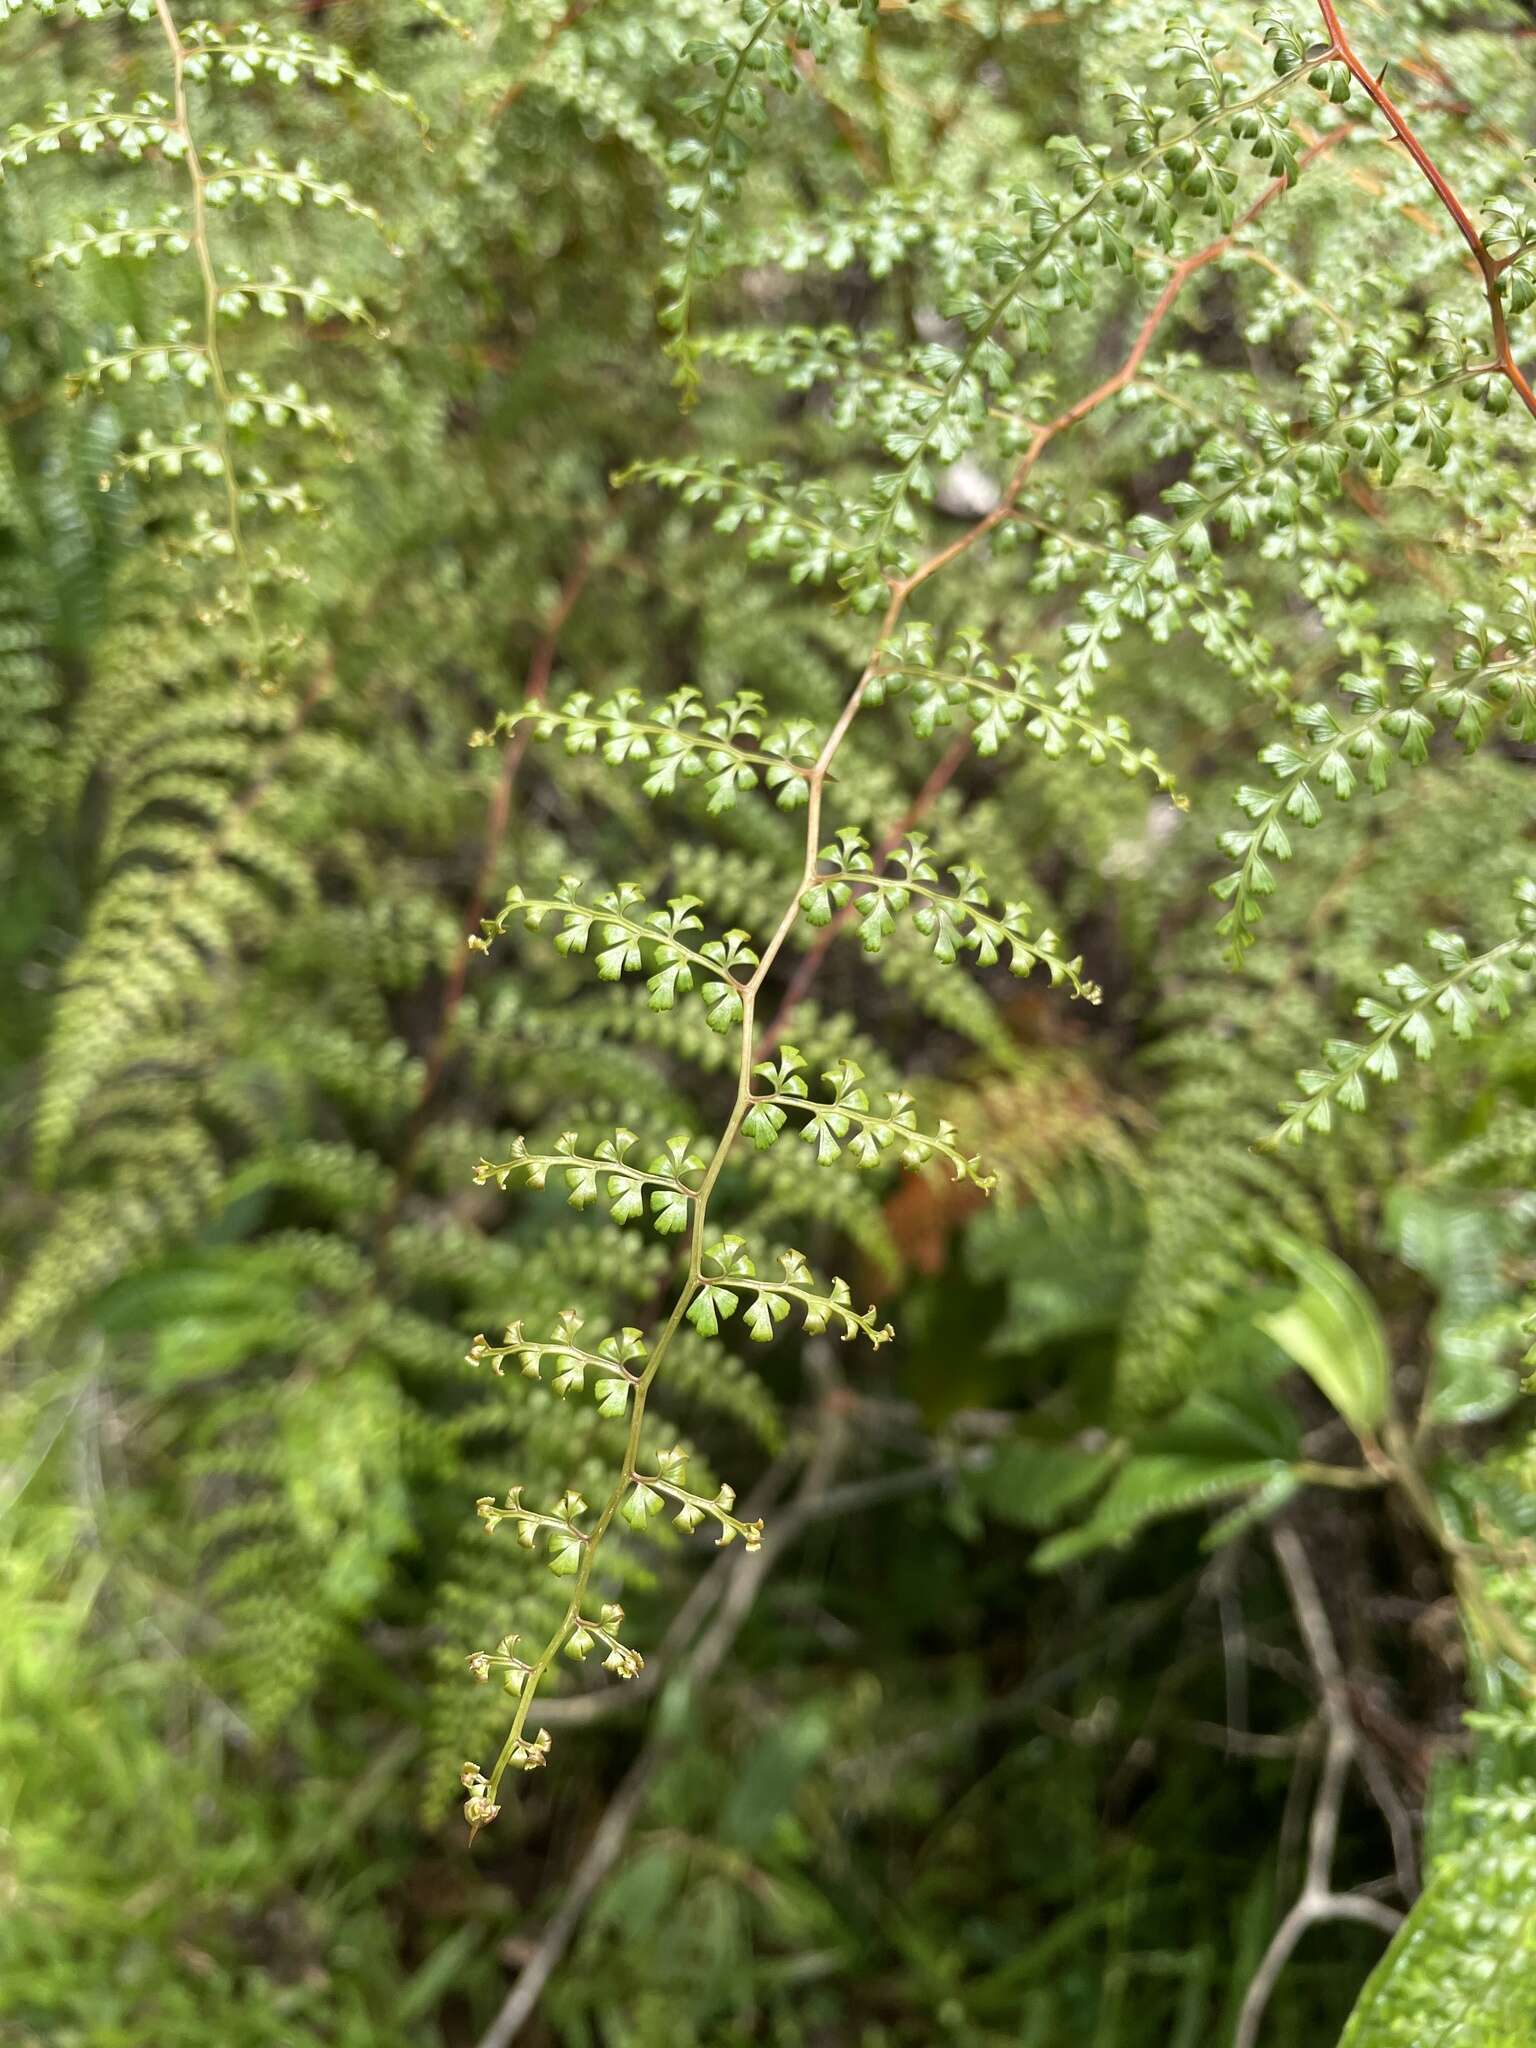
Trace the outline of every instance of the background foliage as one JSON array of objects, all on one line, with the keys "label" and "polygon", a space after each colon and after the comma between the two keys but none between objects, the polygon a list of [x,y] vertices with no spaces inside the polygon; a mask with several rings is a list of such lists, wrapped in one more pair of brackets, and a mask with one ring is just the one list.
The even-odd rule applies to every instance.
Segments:
[{"label": "background foliage", "polygon": [[[1533,1304],[1532,751],[1536,714],[1530,526],[1531,19],[1516,5],[1403,4],[1327,10],[1016,0],[835,8],[809,0],[263,4],[218,27],[159,0],[10,1],[0,115],[0,947],[4,947],[0,1498],[0,2031],[21,2043],[493,2043],[525,2035],[565,2043],[1237,2042],[1524,2043],[1536,2018],[1528,1626],[1536,1500],[1519,1375]],[[584,1391],[516,1371],[520,1347],[660,1324],[679,1294],[675,1235],[608,1218],[623,1181],[565,1168],[616,1129],[693,1139],[693,1189],[732,1109],[731,986],[658,1009],[644,986],[514,914],[578,872],[763,947],[801,892],[808,770],[863,670],[866,700],[828,772],[821,886],[764,985],[754,1044],[790,1105],[721,1163],[720,1220],[879,1301],[895,1341],[843,1348],[751,1306],[671,1345],[640,1444],[689,1450],[689,1486],[768,1535],[720,1557],[642,1511],[607,1536],[593,1586],[647,1664],[626,1686],[562,1656],[534,1716],[555,1748],[466,1852],[459,1762],[494,1755],[513,1705],[465,1659],[561,1640],[562,1554],[478,1526],[475,1499],[608,1497],[625,1430]],[[889,1091],[997,1184],[855,1158]],[[951,903],[904,922],[901,867],[951,900],[985,869],[1001,963]],[[1367,92],[1380,67],[1446,189],[1437,192]],[[487,961],[463,945],[517,888]]]}]

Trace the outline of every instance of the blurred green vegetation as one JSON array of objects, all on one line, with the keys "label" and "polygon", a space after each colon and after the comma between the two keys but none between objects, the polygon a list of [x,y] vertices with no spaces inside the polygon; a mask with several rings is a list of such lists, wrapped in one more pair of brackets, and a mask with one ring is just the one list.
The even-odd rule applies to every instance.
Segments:
[{"label": "blurred green vegetation", "polygon": [[[1072,190],[1061,134],[1124,148],[1126,88],[1197,106],[1208,80],[1271,81],[1273,46],[1245,6],[993,1],[802,12],[796,93],[776,92],[696,283],[699,406],[683,414],[656,317],[699,37],[740,38],[759,18],[731,1],[250,0],[261,32],[334,42],[422,111],[274,67],[193,80],[189,116],[210,169],[248,167],[208,230],[224,287],[286,279],[302,305],[221,313],[231,371],[330,409],[328,430],[290,441],[241,415],[240,461],[302,494],[303,517],[251,487],[240,592],[209,481],[134,461],[206,422],[203,378],[89,375],[91,359],[198,332],[204,286],[188,251],[118,263],[84,248],[82,222],[185,228],[184,167],[166,143],[13,150],[0,200],[0,2042],[45,2048],[473,2048],[528,1964],[553,1966],[523,2039],[562,2048],[1225,2048],[1303,1876],[1340,1714],[1354,1731],[1329,1884],[1378,1916],[1310,1925],[1266,2002],[1263,2048],[1523,2048],[1536,2022],[1527,1674],[1536,1490],[1519,1376],[1536,1280],[1536,1022],[1455,1039],[1326,1141],[1264,1149],[1293,1082],[1435,927],[1496,943],[1531,857],[1530,422],[1491,403],[1409,403],[1486,318],[1473,279],[1364,105],[1298,92],[1296,139],[1333,120],[1329,152],[1188,285],[1147,372],[1043,459],[1023,521],[931,593],[938,631],[975,630],[1055,678],[1105,611],[1092,577],[1187,479],[1244,493],[1181,613],[1117,612],[1095,701],[1166,762],[1190,809],[1069,747],[942,762],[950,737],[889,706],[839,757],[839,803],[876,844],[912,812],[1087,956],[1102,1006],[938,970],[922,947],[832,948],[793,1011],[795,1037],[947,1117],[1000,1174],[992,1204],[940,1178],[820,1173],[788,1146],[731,1164],[724,1191],[771,1240],[791,1231],[893,1314],[892,1348],[679,1344],[657,1393],[661,1424],[770,1520],[760,1581],[663,1532],[604,1552],[648,1674],[604,1693],[572,1671],[547,1711],[556,1751],[470,1851],[454,1804],[460,1759],[495,1755],[507,1704],[464,1661],[512,1631],[542,1642],[562,1604],[541,1562],[475,1526],[473,1501],[518,1483],[603,1497],[616,1452],[592,1405],[463,1363],[474,1334],[582,1304],[606,1323],[652,1318],[671,1271],[665,1245],[472,1173],[519,1132],[719,1130],[735,1048],[522,935],[466,967],[463,936],[515,879],[551,886],[571,865],[706,899],[715,927],[773,923],[800,872],[799,826],[756,798],[717,813],[694,784],[656,805],[600,754],[466,744],[529,691],[751,691],[824,732],[864,659],[869,624],[807,571],[818,510],[868,512],[916,384],[1015,189]],[[909,512],[914,545],[941,547],[987,510],[1029,424],[1116,373],[1168,274],[1266,191],[1269,162],[1240,154],[1226,218],[1178,186],[1169,235],[1045,310],[1050,339]],[[1415,3],[1359,13],[1460,189],[1520,204],[1535,86],[1520,7]],[[0,127],[174,86],[160,8],[8,6]],[[1243,974],[1224,969],[1210,883],[1275,738],[1311,748],[1327,829],[1296,839]],[[1412,647],[1438,661],[1433,744],[1349,685],[1415,676]],[[1274,1528],[1301,1541],[1345,1678],[1329,1687]],[[249,170],[269,151],[347,189],[319,207],[273,196]],[[702,504],[615,476],[647,460],[706,475]],[[1358,449],[1339,420],[1395,399],[1410,415]],[[1314,431],[1338,471],[1298,482],[1285,463]],[[726,486],[753,467],[773,518],[748,520]],[[549,1949],[571,1883],[592,1894]]]}]

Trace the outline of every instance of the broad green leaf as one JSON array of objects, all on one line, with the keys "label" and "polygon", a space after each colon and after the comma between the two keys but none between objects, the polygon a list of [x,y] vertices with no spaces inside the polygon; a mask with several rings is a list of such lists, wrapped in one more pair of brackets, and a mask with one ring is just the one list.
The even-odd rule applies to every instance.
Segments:
[{"label": "broad green leaf", "polygon": [[1242,1500],[1208,1529],[1202,1541],[1202,1547],[1209,1550],[1221,1548],[1276,1512],[1299,1491],[1304,1483],[1302,1477],[1286,1467],[1278,1471],[1254,1492]]},{"label": "broad green leaf", "polygon": [[1221,1460],[1190,1453],[1167,1452],[1134,1456],[1123,1465],[1087,1522],[1048,1541],[1036,1552],[1031,1564],[1036,1571],[1049,1572],[1101,1548],[1126,1544],[1146,1524],[1219,1500],[1264,1488],[1287,1469],[1274,1459],[1236,1458]]},{"label": "broad green leaf", "polygon": [[1292,1465],[1300,1450],[1298,1425],[1275,1386],[1285,1368],[1277,1362],[1255,1368],[1247,1366],[1186,1399],[1169,1417],[1137,1430],[1128,1444],[1099,1456],[1097,1472],[1085,1473],[1076,1493],[1058,1499],[1058,1510],[1084,1495],[1102,1471],[1114,1468],[1114,1476],[1087,1521],[1045,1543],[1032,1560],[1035,1568],[1047,1572],[1099,1548],[1125,1543],[1148,1523],[1238,1495],[1261,1514],[1280,1504],[1295,1487]]},{"label": "broad green leaf", "polygon": [[719,1839],[749,1856],[761,1853],[781,1817],[790,1810],[799,1787],[828,1744],[833,1731],[825,1708],[812,1706],[769,1726],[740,1761],[732,1790],[717,1820]]},{"label": "broad green leaf", "polygon": [[1280,1374],[1275,1368],[1258,1368],[1242,1375],[1230,1375],[1190,1396],[1165,1420],[1137,1434],[1143,1449],[1201,1457],[1214,1461],[1248,1458],[1286,1464],[1300,1454],[1300,1440],[1295,1418],[1274,1385]]},{"label": "broad green leaf", "polygon": [[1004,1444],[989,1464],[976,1477],[973,1490],[986,1512],[1002,1520],[1036,1530],[1048,1528],[1103,1483],[1114,1470],[1118,1457],[1113,1449],[1089,1451],[1070,1443],[1055,1444],[1019,1438]]},{"label": "broad green leaf", "polygon": [[1327,1251],[1286,1240],[1279,1251],[1301,1283],[1292,1300],[1280,1309],[1257,1318],[1258,1327],[1309,1375],[1358,1435],[1374,1435],[1386,1418],[1389,1406],[1390,1366],[1385,1333],[1374,1304],[1353,1271]]}]

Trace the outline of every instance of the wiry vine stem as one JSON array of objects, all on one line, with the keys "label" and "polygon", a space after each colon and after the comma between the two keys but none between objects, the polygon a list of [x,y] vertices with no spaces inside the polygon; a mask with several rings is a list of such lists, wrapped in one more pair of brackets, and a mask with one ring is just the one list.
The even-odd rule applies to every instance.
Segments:
[{"label": "wiry vine stem", "polygon": [[226,516],[230,540],[241,577],[243,606],[250,624],[260,668],[265,672],[267,649],[257,600],[254,574],[243,527],[230,423],[231,398],[218,341],[220,287],[209,236],[206,180],[190,120],[186,87],[186,52],[168,0],[154,0],[156,15],[168,49],[172,70],[174,113],[191,194],[191,215],[189,237],[201,280],[203,304],[203,352],[207,360],[216,409],[215,436],[225,484]]},{"label": "wiry vine stem", "polygon": [[[875,557],[894,526],[900,506],[926,456],[940,423],[999,323],[1005,319],[1041,264],[1076,227],[1091,216],[1115,185],[1115,175],[1104,175],[1079,206],[1062,216],[1015,276],[986,309],[941,395],[941,401],[902,468],[899,481],[873,534]],[[911,589],[938,572],[1009,516],[1038,457],[1056,434],[1073,425],[1132,378],[1141,356],[1133,350],[1134,359],[1120,384],[1114,383],[1037,429],[998,505],[949,547],[932,556],[907,579]],[[1154,145],[1147,155],[1157,159],[1243,113],[1283,96],[1295,82],[1289,75],[1244,98],[1224,105],[1175,136]],[[1284,177],[1277,179],[1217,246],[1190,262],[1189,275],[1227,247],[1232,235],[1290,182]],[[1154,309],[1147,342],[1182,287],[1181,264],[1170,281],[1166,305]]]},{"label": "wiry vine stem", "polygon": [[519,1747],[538,1688],[579,1617],[601,1542],[636,1476],[648,1394],[689,1306],[702,1285],[710,1197],[734,1145],[750,1106],[752,1070],[761,1052],[757,1039],[756,1012],[758,996],[800,913],[801,900],[817,876],[824,788],[833,763],[859,711],[882,652],[920,578],[916,575],[894,586],[879,632],[864,668],[809,773],[804,856],[800,880],[760,958],[751,979],[742,986],[737,1091],[726,1122],[693,1201],[687,1270],[671,1311],[650,1352],[633,1390],[628,1432],[619,1474],[590,1531],[584,1536],[582,1554],[565,1613],[525,1676],[511,1727],[488,1781],[487,1797],[494,1803],[501,1779]]},{"label": "wiry vine stem", "polygon": [[[764,1058],[777,1047],[797,1006],[806,998],[834,941],[857,914],[857,903],[851,899],[836,912],[801,959],[782,996],[778,1009],[764,1036],[760,1050]],[[875,849],[874,871],[877,875],[906,835],[929,811],[971,753],[972,741],[969,732],[958,736],[937,763],[900,820]]]},{"label": "wiry vine stem", "polygon": [[[736,1097],[693,1200],[687,1267],[676,1298],[633,1386],[626,1443],[617,1477],[590,1529],[580,1533],[581,1553],[566,1609],[540,1652],[524,1673],[512,1724],[485,1785],[479,1809],[494,1813],[501,1780],[524,1744],[525,1729],[542,1682],[579,1621],[601,1544],[636,1476],[649,1393],[689,1308],[702,1287],[711,1197],[751,1106],[753,1068],[777,1039],[784,1015],[783,1006],[759,1040],[757,1001],[800,915],[803,899],[818,875],[825,784],[912,595],[1011,516],[1040,456],[1057,436],[1075,426],[1131,382],[1186,281],[1229,248],[1235,235],[1289,186],[1289,178],[1275,178],[1224,236],[1176,265],[1120,368],[1084,398],[1035,430],[996,505],[953,541],[930,554],[906,575],[890,577],[888,602],[862,670],[808,774],[804,853],[800,878],[748,981],[737,986],[741,1004]],[[966,351],[948,397],[1019,291],[1017,281],[1002,295]],[[1276,97],[1285,81],[1221,111],[1220,118]],[[1342,128],[1319,140],[1307,153],[1308,161],[1348,132]],[[1058,235],[1097,204],[1097,191],[1058,228]],[[1213,115],[1190,131],[1196,134],[1216,123]],[[759,35],[775,10],[769,8],[756,28]],[[483,1818],[471,1824],[471,1839],[484,1822]]]},{"label": "wiry vine stem", "polygon": [[1487,299],[1498,371],[1506,377],[1529,412],[1536,417],[1536,392],[1514,356],[1497,279],[1509,264],[1491,256],[1475,223],[1377,75],[1373,74],[1352,46],[1333,0],[1319,0],[1320,12],[1332,46],[1331,56],[1342,63],[1389,123],[1465,241],[1480,274]]},{"label": "wiry vine stem", "polygon": [[[907,587],[915,588],[1017,514],[1019,500],[1039,459],[1056,438],[1074,428],[1135,382],[1155,338],[1173,310],[1188,281],[1232,248],[1238,236],[1288,188],[1291,181],[1282,176],[1271,181],[1225,234],[1178,262],[1140,325],[1129,350],[1116,369],[1095,388],[1048,421],[1037,426],[995,506],[916,570]],[[771,1050],[780,1040],[797,1005],[806,998],[837,935],[857,913],[851,901],[836,913],[799,964],[765,1037],[763,1051]],[[971,750],[971,735],[960,734],[942,757],[900,821],[876,849],[876,873],[951,782]],[[1343,125],[1318,139],[1300,157],[1301,168],[1352,133]]]}]

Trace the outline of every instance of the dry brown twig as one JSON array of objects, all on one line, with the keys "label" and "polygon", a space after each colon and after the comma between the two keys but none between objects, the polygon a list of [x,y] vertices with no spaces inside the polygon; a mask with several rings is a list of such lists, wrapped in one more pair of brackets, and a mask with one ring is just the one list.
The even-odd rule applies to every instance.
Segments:
[{"label": "dry brown twig", "polygon": [[1285,1966],[1305,1932],[1322,1922],[1344,1920],[1369,1925],[1390,1936],[1402,1924],[1403,1914],[1366,1895],[1333,1890],[1332,1877],[1345,1786],[1353,1764],[1366,1770],[1363,1746],[1350,1706],[1348,1688],[1321,1596],[1303,1547],[1292,1530],[1282,1525],[1272,1530],[1272,1542],[1320,1693],[1326,1740],[1322,1769],[1309,1827],[1307,1860],[1301,1891],[1281,1921],[1246,1991],[1233,2038],[1233,2048],[1255,2048],[1267,2005]]}]

